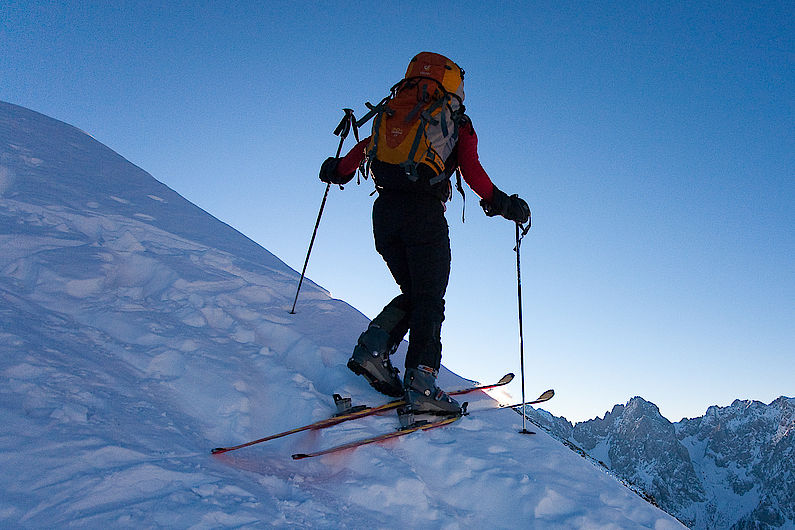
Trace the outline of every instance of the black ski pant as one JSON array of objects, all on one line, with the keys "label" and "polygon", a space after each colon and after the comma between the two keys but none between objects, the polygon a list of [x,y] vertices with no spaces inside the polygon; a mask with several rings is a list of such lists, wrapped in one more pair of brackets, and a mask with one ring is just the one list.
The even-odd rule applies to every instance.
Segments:
[{"label": "black ski pant", "polygon": [[415,368],[421,364],[439,370],[441,361],[441,328],[444,317],[444,297],[449,280],[451,256],[448,227],[444,212],[444,204],[433,195],[381,190],[373,206],[373,229],[376,249],[383,258],[402,293],[389,303],[373,322],[389,332],[392,339],[396,345],[410,329],[406,368]]}]

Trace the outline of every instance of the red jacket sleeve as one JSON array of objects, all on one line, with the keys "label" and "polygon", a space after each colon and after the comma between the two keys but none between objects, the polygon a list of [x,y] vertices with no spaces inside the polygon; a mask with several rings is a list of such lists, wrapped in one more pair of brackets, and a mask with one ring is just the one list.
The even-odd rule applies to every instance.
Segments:
[{"label": "red jacket sleeve", "polygon": [[336,170],[338,175],[341,176],[353,175],[359,167],[365,156],[365,152],[370,140],[370,136],[367,137],[359,142],[349,151],[347,155],[340,160]]},{"label": "red jacket sleeve", "polygon": [[458,162],[461,173],[465,181],[474,192],[483,199],[490,203],[493,197],[493,184],[489,177],[480,163],[477,150],[477,136],[470,122],[468,122],[459,129],[458,152]]}]

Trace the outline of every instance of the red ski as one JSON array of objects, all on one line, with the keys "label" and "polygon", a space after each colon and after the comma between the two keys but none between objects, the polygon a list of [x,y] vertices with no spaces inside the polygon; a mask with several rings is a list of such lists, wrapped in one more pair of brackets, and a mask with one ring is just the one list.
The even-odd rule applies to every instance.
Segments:
[{"label": "red ski", "polygon": [[[403,406],[407,404],[403,399],[392,401],[379,406],[373,407],[356,408],[349,412],[344,413],[309,424],[238,445],[229,447],[220,447],[212,449],[211,454],[219,454],[239,449],[260,443],[308,430],[318,430],[333,426],[344,422],[376,414]],[[512,381],[514,377],[514,373],[509,373],[504,376],[496,383],[487,385],[470,387],[450,392],[447,395],[461,395],[470,393],[481,390],[485,390],[506,385]]]},{"label": "red ski", "polygon": [[[319,456],[338,452],[359,447],[365,445],[381,442],[389,440],[419,431],[428,430],[448,425],[460,419],[463,415],[458,415],[431,422],[418,422],[406,428],[392,432],[378,435],[350,442],[315,452],[293,454],[292,459],[297,460]],[[545,402],[551,399],[555,394],[554,390],[550,389],[541,394],[537,399],[526,403],[523,405],[531,405]],[[519,404],[500,408],[511,408],[520,407],[524,404]],[[532,434],[529,430],[525,433]]]},{"label": "red ski", "polygon": [[428,430],[448,425],[460,419],[463,415],[458,415],[448,417],[438,421],[423,423],[424,422],[417,423],[409,427],[391,432],[347,443],[337,446],[314,452],[293,454],[292,459],[298,460],[334,453],[374,443],[382,442],[410,434],[414,432]]}]

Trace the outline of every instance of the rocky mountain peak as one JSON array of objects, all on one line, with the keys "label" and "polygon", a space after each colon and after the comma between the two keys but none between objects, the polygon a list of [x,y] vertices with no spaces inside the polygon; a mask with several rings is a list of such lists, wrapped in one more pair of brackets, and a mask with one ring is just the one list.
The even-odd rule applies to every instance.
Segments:
[{"label": "rocky mountain peak", "polygon": [[672,423],[663,416],[655,404],[637,396],[622,405],[616,405],[602,417],[572,425],[564,418],[557,418],[547,413],[534,415],[533,419],[551,432],[577,447],[627,481],[641,488],[658,502],[660,506],[693,528],[764,528],[795,527],[795,426],[795,399],[782,396],[767,405],[759,401],[737,399],[730,406],[710,406],[703,416]]}]

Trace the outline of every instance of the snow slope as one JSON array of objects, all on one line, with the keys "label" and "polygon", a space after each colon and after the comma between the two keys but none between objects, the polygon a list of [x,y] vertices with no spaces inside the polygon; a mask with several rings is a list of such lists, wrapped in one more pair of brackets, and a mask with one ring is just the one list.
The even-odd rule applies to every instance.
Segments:
[{"label": "snow slope", "polygon": [[[522,419],[511,410],[479,411],[450,427],[309,461],[292,461],[289,455],[393,429],[397,421],[392,414],[353,422],[320,432],[303,433],[218,456],[209,455],[210,448],[242,442],[332,415],[332,392],[353,396],[354,403],[378,404],[385,399],[345,368],[349,352],[366,321],[365,316],[311,282],[305,282],[296,315],[289,315],[298,275],[269,252],[206,213],[83,132],[26,109],[0,102],[0,426],[0,527],[230,527],[279,526],[323,528],[408,527],[443,528],[680,528],[680,524],[544,433],[528,436],[516,434]],[[440,380],[448,389],[468,382],[446,371]],[[474,408],[489,406],[484,397]]]}]

